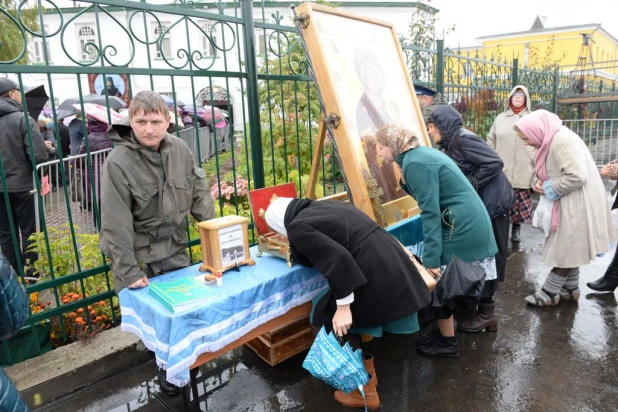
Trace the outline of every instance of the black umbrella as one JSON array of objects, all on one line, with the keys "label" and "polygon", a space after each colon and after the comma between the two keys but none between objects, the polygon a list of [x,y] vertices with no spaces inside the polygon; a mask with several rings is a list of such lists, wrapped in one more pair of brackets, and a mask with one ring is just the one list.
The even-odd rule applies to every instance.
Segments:
[{"label": "black umbrella", "polygon": [[[97,104],[102,106],[107,107],[106,99],[104,95],[90,94],[83,97],[83,103],[90,103]],[[122,108],[126,107],[126,103],[122,99],[113,96],[108,96],[110,109],[118,110]],[[75,104],[80,104],[80,98],[69,98],[62,103],[59,107],[60,110],[74,111],[75,110],[73,106]]]},{"label": "black umbrella", "polygon": [[68,110],[62,109],[59,108],[56,113],[57,117],[58,120],[63,119],[65,118],[73,115],[79,113],[79,111],[73,108],[72,110]]},{"label": "black umbrella", "polygon": [[37,121],[42,110],[49,98],[43,85],[41,85],[28,87],[24,92],[28,113],[35,121]]}]

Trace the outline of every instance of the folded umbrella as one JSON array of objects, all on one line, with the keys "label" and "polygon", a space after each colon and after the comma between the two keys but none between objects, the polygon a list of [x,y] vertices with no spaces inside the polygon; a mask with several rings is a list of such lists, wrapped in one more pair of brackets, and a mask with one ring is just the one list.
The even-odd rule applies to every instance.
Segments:
[{"label": "folded umbrella", "polygon": [[[102,106],[107,106],[105,95],[89,94],[83,97],[83,103],[89,103],[96,104]],[[69,98],[62,103],[59,107],[59,109],[64,110],[71,110],[76,109],[81,111],[81,107],[79,107],[80,99],[78,98]],[[121,99],[117,97],[113,96],[108,96],[110,109],[118,110],[122,108],[126,107],[126,103]],[[75,104],[78,104],[78,107],[75,107]]]},{"label": "folded umbrella", "polygon": [[442,308],[447,310],[451,313],[470,313],[477,307],[483,291],[486,275],[485,269],[478,264],[465,262],[453,255],[449,263],[443,273],[433,293],[432,306]]},{"label": "folded umbrella", "polygon": [[49,98],[43,85],[36,86],[32,86],[25,89],[24,94],[25,95],[28,113],[33,119],[38,119],[40,114],[43,109]]},{"label": "folded umbrella", "polygon": [[324,327],[322,327],[309,351],[309,352],[303,363],[303,368],[307,369],[313,376],[324,381],[335,388],[348,393],[358,388],[364,396],[362,386],[367,384],[369,380],[369,376],[363,365],[361,349],[354,351],[348,343],[342,346],[332,332],[326,333]]},{"label": "folded umbrella", "polygon": [[[100,105],[89,103],[84,103],[84,109],[86,116],[89,116],[96,120],[104,123],[109,124],[108,113],[108,109],[105,107]],[[120,114],[112,110],[109,110],[109,115],[111,118],[112,123],[122,119],[124,117]],[[75,108],[82,107],[79,103],[74,105]]]}]

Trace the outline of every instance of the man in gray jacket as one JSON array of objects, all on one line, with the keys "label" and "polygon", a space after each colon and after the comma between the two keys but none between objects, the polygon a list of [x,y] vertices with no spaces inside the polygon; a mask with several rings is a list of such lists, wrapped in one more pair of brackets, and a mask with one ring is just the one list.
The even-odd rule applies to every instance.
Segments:
[{"label": "man in gray jacket", "polygon": [[[189,148],[182,140],[166,132],[169,124],[169,110],[161,95],[151,91],[142,91],[135,95],[129,107],[129,117],[112,125],[108,132],[114,146],[103,167],[101,182],[101,220],[100,247],[110,259],[116,293],[127,287],[132,289],[146,287],[152,277],[189,266],[190,261],[186,251],[187,244],[185,218],[189,211],[199,222],[211,219],[214,214],[213,202],[204,171],[197,165]],[[159,382],[162,392],[171,396],[178,394],[179,389],[165,381],[165,371],[159,370]]]},{"label": "man in gray jacket", "polygon": [[[29,261],[33,262],[38,259],[37,253],[26,253],[29,242],[28,238],[36,231],[35,208],[35,198],[33,192],[33,171],[31,157],[38,163],[49,161],[48,154],[52,144],[44,141],[40,134],[35,120],[24,114],[21,92],[17,83],[8,78],[0,78],[0,154],[4,171],[4,179],[0,179],[0,249],[16,272],[20,271],[17,256],[18,252],[23,266]],[[21,245],[15,250],[13,238],[11,227],[11,220],[18,240],[21,234]],[[5,189],[8,194],[8,204],[4,195]]]}]

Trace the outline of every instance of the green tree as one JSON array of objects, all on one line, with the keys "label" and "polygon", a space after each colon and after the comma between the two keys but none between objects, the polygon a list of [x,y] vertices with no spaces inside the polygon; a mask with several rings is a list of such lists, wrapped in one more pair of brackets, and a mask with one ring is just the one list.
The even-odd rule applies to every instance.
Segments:
[{"label": "green tree", "polygon": [[22,8],[21,21],[18,20],[17,11],[20,1],[16,0],[0,0],[0,38],[0,62],[7,62],[19,57],[25,46],[25,51],[22,57],[15,64],[27,65],[29,61],[29,51],[27,42],[32,36],[21,26],[25,26],[34,32],[39,32],[39,23],[38,10],[36,6]]},{"label": "green tree", "polygon": [[[407,36],[401,36],[402,41],[412,46],[427,49],[435,49],[436,41],[438,37],[435,30],[436,24],[439,20],[431,7],[431,0],[421,0],[417,2],[417,7],[410,19]],[[432,81],[435,79],[430,74],[435,63],[435,54],[431,53],[408,50],[406,51],[409,70],[413,80],[419,80]],[[455,24],[444,31],[443,37],[455,30]]]}]

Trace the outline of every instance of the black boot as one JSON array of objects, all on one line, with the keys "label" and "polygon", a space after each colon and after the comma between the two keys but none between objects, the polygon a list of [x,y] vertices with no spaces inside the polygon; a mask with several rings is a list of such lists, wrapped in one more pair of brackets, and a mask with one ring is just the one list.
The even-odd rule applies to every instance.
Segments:
[{"label": "black boot", "polygon": [[417,352],[422,355],[430,357],[440,357],[459,358],[459,348],[456,336],[450,337],[444,337],[439,333],[430,335],[431,338],[417,342]]},{"label": "black boot", "polygon": [[611,277],[605,274],[604,276],[593,282],[587,282],[587,286],[591,289],[598,292],[614,292],[618,285],[618,278]]},{"label": "black boot", "polygon": [[511,242],[514,243],[520,243],[521,240],[520,235],[521,225],[519,224],[513,223],[512,225]]},{"label": "black boot", "polygon": [[617,251],[612,261],[608,267],[604,275],[596,281],[587,283],[587,286],[591,289],[598,292],[613,292],[618,286],[618,251]]},{"label": "black boot", "polygon": [[181,388],[170,383],[166,379],[166,371],[161,368],[157,368],[157,375],[159,383],[159,387],[162,393],[169,397],[175,397],[181,393]]},{"label": "black boot", "polygon": [[491,303],[480,303],[476,315],[470,319],[464,320],[458,324],[457,329],[459,331],[471,333],[477,333],[484,330],[488,332],[496,332],[498,329],[498,320],[494,312],[495,308],[495,302]]}]

